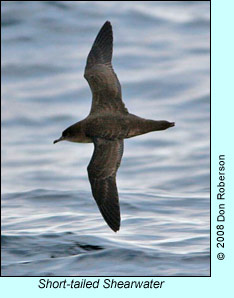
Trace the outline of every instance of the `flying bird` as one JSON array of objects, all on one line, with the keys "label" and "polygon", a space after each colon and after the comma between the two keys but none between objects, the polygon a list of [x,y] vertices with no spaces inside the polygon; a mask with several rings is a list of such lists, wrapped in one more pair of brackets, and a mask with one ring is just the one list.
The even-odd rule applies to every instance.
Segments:
[{"label": "flying bird", "polygon": [[62,136],[53,142],[56,143],[64,140],[72,142],[85,143],[94,143],[94,151],[90,162],[87,168],[93,196],[104,219],[111,229],[116,232],[120,227],[120,212],[118,192],[116,182],[116,174],[121,162],[122,154],[123,156],[124,139],[133,137],[154,131],[164,130],[175,125],[175,123],[162,120],[158,121],[145,119],[129,113],[122,100],[121,86],[112,66],[113,36],[111,23],[107,20],[100,30],[94,42],[87,59],[84,76],[90,86],[92,93],[92,103],[89,115],[84,119],[72,125],[63,131]]}]

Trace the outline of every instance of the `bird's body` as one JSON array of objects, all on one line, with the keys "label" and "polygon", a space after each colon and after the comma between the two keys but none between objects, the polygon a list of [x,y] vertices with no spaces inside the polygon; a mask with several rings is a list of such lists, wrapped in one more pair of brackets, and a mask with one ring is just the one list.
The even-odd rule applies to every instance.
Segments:
[{"label": "bird's body", "polygon": [[68,140],[72,142],[85,143],[92,143],[94,137],[104,138],[108,140],[122,139],[129,138],[147,133],[153,131],[158,130],[162,130],[170,127],[168,122],[144,119],[135,115],[131,114],[124,115],[118,114],[110,114],[104,113],[100,115],[90,115],[86,118],[76,123],[68,128],[71,133],[72,137]]},{"label": "bird's body", "polygon": [[129,113],[122,100],[121,87],[117,77],[113,70],[111,62],[112,57],[113,39],[111,23],[107,21],[103,26],[96,38],[88,57],[84,75],[88,82],[92,91],[93,97],[91,109],[89,115],[84,119],[70,126],[63,132],[62,137],[53,143],[64,140],[81,143],[94,143],[94,152],[88,167],[88,174],[91,185],[93,195],[96,201],[100,211],[110,228],[115,231],[119,230],[120,224],[120,214],[118,194],[116,183],[116,174],[122,158],[123,150],[123,140],[132,137],[153,131],[162,130],[174,126],[174,122],[169,122],[164,120],[159,121],[144,119]]}]

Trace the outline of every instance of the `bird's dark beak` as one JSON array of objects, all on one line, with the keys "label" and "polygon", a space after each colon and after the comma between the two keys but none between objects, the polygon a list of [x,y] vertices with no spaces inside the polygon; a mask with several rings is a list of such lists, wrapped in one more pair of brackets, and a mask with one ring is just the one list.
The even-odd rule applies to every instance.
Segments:
[{"label": "bird's dark beak", "polygon": [[175,126],[175,122],[171,122],[170,124],[170,128],[171,127]]},{"label": "bird's dark beak", "polygon": [[65,139],[62,135],[61,137],[53,142],[54,144],[61,141]]}]

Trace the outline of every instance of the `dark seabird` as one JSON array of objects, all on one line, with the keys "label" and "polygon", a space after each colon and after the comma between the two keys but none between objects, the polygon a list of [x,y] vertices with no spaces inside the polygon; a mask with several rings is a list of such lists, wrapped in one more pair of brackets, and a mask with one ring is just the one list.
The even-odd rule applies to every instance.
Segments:
[{"label": "dark seabird", "polygon": [[116,182],[116,174],[121,162],[123,151],[124,139],[140,135],[154,131],[164,130],[175,125],[175,123],[162,120],[159,121],[144,119],[129,113],[122,100],[121,87],[118,79],[112,67],[112,62],[113,37],[111,24],[108,20],[102,27],[95,40],[87,59],[84,76],[88,82],[92,92],[92,106],[89,114],[85,119],[74,124],[63,131],[62,135],[59,139],[54,141],[54,143],[64,140],[82,143],[94,143],[94,150],[93,155],[87,169],[93,196],[103,217],[111,229],[116,232],[120,227],[120,211],[118,193]]}]

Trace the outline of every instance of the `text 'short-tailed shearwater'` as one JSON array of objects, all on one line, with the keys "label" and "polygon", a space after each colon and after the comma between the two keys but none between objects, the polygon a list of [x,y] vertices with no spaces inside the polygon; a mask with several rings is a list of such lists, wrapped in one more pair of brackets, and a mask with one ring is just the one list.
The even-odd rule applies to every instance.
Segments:
[{"label": "text 'short-tailed shearwater'", "polygon": [[84,76],[88,82],[92,92],[92,106],[89,114],[85,119],[74,124],[63,131],[62,135],[59,139],[54,141],[54,143],[64,140],[83,143],[94,143],[94,152],[87,169],[93,196],[103,217],[111,229],[116,232],[120,227],[120,213],[118,193],[116,183],[116,174],[119,167],[123,153],[123,149],[124,139],[140,135],[154,131],[164,130],[175,125],[174,122],[169,122],[164,120],[158,121],[144,119],[129,113],[122,100],[121,87],[118,79],[112,67],[112,62],[113,37],[111,24],[108,20],[102,27],[95,40],[87,59]]}]

